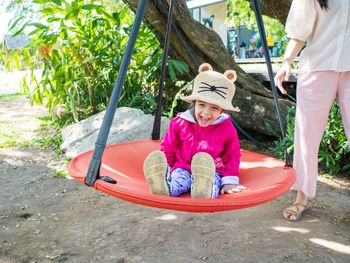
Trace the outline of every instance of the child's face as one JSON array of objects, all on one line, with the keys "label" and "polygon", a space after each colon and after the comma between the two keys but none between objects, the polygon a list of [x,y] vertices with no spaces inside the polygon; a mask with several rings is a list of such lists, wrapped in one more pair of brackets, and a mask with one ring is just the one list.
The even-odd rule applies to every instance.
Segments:
[{"label": "child's face", "polygon": [[206,127],[210,125],[216,121],[222,112],[222,108],[216,105],[201,101],[197,100],[195,103],[195,118],[198,124],[202,127]]}]

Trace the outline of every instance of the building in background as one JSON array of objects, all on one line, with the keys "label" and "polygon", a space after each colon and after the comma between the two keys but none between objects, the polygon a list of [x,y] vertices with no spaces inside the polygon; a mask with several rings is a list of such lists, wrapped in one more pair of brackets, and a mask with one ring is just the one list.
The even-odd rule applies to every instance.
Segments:
[{"label": "building in background", "polygon": [[193,18],[205,25],[211,28],[220,36],[228,51],[231,55],[237,58],[241,58],[262,57],[263,55],[262,49],[260,49],[261,43],[257,32],[248,29],[245,25],[241,25],[237,30],[227,20],[227,0],[187,0],[187,5]]},{"label": "building in background", "polygon": [[5,64],[7,64],[9,60],[9,51],[12,50],[18,50],[22,49],[28,45],[30,44],[30,40],[28,36],[26,35],[16,35],[18,36],[5,35],[3,41],[3,47],[5,51]]},{"label": "building in background", "polygon": [[[227,15],[227,6],[226,1],[218,0],[194,0],[190,1],[187,1],[187,5],[190,11],[193,18],[211,28],[220,36],[226,47],[228,38],[226,21]],[[205,22],[211,20],[211,25]]]}]

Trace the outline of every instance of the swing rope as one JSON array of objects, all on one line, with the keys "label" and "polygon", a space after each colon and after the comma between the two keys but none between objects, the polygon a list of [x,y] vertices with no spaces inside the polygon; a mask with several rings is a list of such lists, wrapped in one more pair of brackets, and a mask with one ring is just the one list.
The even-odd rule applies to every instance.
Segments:
[{"label": "swing rope", "polygon": [[[265,59],[266,63],[270,80],[270,84],[271,86],[275,104],[278,119],[281,131],[282,138],[284,141],[285,137],[285,130],[283,122],[281,115],[281,110],[280,105],[278,99],[278,95],[276,86],[274,80],[274,76],[273,72],[271,59],[268,47],[266,35],[264,25],[262,18],[262,14],[259,2],[258,0],[252,0],[252,3],[257,22],[259,30],[260,37],[262,41],[263,49],[264,47]],[[289,155],[287,149],[285,149],[285,166],[292,166],[291,164],[291,160]]]},{"label": "swing rope", "polygon": [[161,73],[159,88],[157,99],[157,105],[154,122],[153,125],[152,136],[152,140],[159,140],[160,138],[161,116],[163,100],[163,92],[165,80],[165,76],[168,58],[171,30],[174,4],[175,0],[170,0],[170,1],[167,24],[165,38],[163,55]]}]

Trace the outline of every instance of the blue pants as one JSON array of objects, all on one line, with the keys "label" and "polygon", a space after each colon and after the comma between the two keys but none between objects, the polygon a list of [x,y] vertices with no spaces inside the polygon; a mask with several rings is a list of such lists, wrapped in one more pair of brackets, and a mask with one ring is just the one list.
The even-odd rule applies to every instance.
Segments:
[{"label": "blue pants", "polygon": [[[187,192],[191,189],[192,180],[192,176],[188,170],[180,168],[177,168],[170,173],[170,167],[168,167],[168,172],[166,177],[169,189],[170,195],[174,197],[178,196]],[[211,198],[217,198],[219,194],[221,187],[221,176],[219,173],[215,173],[215,177],[213,182],[212,189]]]}]

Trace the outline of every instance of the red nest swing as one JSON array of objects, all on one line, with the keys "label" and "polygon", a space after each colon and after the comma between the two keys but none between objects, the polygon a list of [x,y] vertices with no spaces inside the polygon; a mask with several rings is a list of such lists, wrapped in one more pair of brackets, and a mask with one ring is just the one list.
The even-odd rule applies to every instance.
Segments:
[{"label": "red nest swing", "polygon": [[[147,0],[140,0],[134,24],[118,76],[96,143],[95,150],[86,152],[76,157],[69,163],[68,168],[70,175],[79,181],[118,198],[139,204],[153,207],[190,212],[215,212],[245,208],[261,204],[272,200],[282,195],[288,191],[294,182],[295,178],[295,171],[290,167],[286,166],[284,162],[268,156],[244,150],[241,151],[241,163],[239,173],[241,184],[249,188],[244,191],[230,195],[221,195],[216,199],[192,199],[188,193],[178,198],[151,194],[143,173],[143,161],[150,152],[159,149],[159,131],[160,109],[164,79],[166,61],[168,53],[168,44],[170,36],[171,20],[174,0],[170,1],[161,77],[158,99],[158,105],[154,132],[152,136],[154,140],[147,140],[123,143],[113,145],[105,147],[108,135],[119,99],[142,18],[147,4]],[[267,50],[266,37],[261,16],[261,11],[257,0],[253,0],[253,4],[265,50]],[[270,58],[267,51],[266,56],[270,79],[272,76],[272,70]],[[277,97],[276,88],[272,84],[273,95]],[[279,111],[278,102],[276,98],[277,113]],[[283,124],[281,125],[282,135],[284,136]],[[278,115],[281,124],[280,115]]]},{"label": "red nest swing", "polygon": [[[290,188],[294,181],[295,175],[294,170],[290,167],[285,167],[284,162],[268,156],[244,150],[241,150],[240,183],[249,188],[247,190],[231,195],[221,195],[216,199],[193,199],[188,193],[179,197],[171,197],[151,194],[142,170],[144,158],[152,151],[159,150],[159,141],[145,140],[118,144],[107,146],[104,153],[100,170],[100,176],[108,176],[116,180],[117,184],[111,184],[101,180],[97,180],[94,185],[96,189],[121,199],[135,203],[148,206],[166,209],[190,212],[215,212],[245,208],[261,204],[272,200],[287,192]],[[71,161],[68,167],[69,173],[76,179],[83,182],[87,173],[87,169],[92,155],[92,150],[78,156]]]}]

